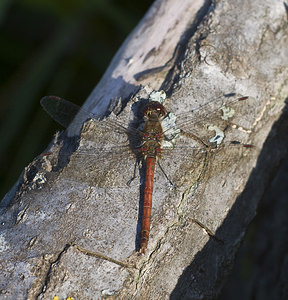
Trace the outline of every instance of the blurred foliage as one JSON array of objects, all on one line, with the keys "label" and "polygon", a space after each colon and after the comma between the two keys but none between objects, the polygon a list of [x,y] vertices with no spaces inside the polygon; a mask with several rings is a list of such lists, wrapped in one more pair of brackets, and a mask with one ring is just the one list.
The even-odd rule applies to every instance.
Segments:
[{"label": "blurred foliage", "polygon": [[129,33],[137,24],[153,1],[103,0],[40,0],[0,0],[0,61],[1,65],[0,74],[0,132],[1,136],[0,157],[1,170],[0,175],[0,200],[16,181],[23,169],[36,156],[44,150],[59,126],[40,108],[39,101],[43,96],[53,94],[70,100],[81,105],[101,78],[113,56]]}]

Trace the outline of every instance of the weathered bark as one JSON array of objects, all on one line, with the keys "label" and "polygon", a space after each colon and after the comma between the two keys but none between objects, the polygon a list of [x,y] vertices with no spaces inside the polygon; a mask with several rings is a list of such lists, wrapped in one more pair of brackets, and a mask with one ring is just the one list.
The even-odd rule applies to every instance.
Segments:
[{"label": "weathered bark", "polygon": [[[288,299],[288,282],[287,269],[288,241],[287,231],[288,225],[287,219],[288,207],[288,192],[287,188],[288,178],[288,139],[287,135],[288,123],[288,112],[286,108],[279,120],[273,126],[268,138],[263,147],[257,163],[258,175],[263,177],[263,181],[268,183],[257,208],[257,214],[253,221],[249,226],[248,231],[237,255],[233,272],[223,290],[219,299],[232,299],[236,300],[253,298],[262,300],[279,299]],[[285,158],[279,167],[279,159],[284,155]],[[268,178],[272,178],[274,171],[276,174],[274,179],[268,182]]]},{"label": "weathered bark", "polygon": [[[181,161],[171,162],[171,173],[180,189],[169,190],[163,174],[157,174],[154,191],[151,234],[146,254],[140,257],[135,251],[139,203],[139,187],[135,180],[129,188],[124,185],[133,172],[133,161],[120,161],[108,171],[106,163],[95,171],[90,165],[71,156],[69,162],[62,161],[60,155],[55,168],[49,157],[40,157],[28,166],[16,186],[6,197],[2,203],[1,218],[1,290],[3,299],[26,298],[52,299],[54,295],[76,299],[96,299],[109,294],[118,299],[209,299],[217,296],[230,269],[248,225],[255,215],[258,203],[271,179],[271,165],[259,155],[273,124],[281,114],[287,92],[287,17],[283,2],[273,0],[259,1],[220,1],[216,3],[186,0],[178,1],[156,1],[142,21],[125,42],[115,57],[103,78],[87,100],[85,108],[98,113],[105,112],[111,100],[121,97],[124,108],[118,119],[122,121],[131,115],[129,94],[134,93],[133,100],[147,96],[146,90],[164,89],[169,96],[169,110],[182,113],[204,104],[220,95],[232,92],[251,96],[252,101],[242,107],[234,120],[239,128],[228,130],[228,138],[255,145],[255,149],[225,148],[212,155],[208,155],[196,173],[191,174],[190,164],[185,167]],[[60,153],[75,150],[75,136],[80,130],[80,122],[73,122],[67,137],[57,137],[57,142],[50,147]],[[100,134],[92,121],[83,126],[80,145],[90,147],[84,140],[91,139],[96,143],[105,140],[108,144],[113,142],[114,136],[104,136]],[[193,220],[200,222],[216,234],[217,239],[209,236]],[[273,164],[281,159],[282,152],[278,152]],[[141,84],[146,87],[138,92]]]}]

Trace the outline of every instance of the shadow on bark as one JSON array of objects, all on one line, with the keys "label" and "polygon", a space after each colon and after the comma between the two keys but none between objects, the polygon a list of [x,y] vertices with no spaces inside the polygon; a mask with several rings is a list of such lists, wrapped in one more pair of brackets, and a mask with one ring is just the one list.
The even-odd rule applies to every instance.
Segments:
[{"label": "shadow on bark", "polygon": [[[215,236],[224,241],[223,245],[219,243],[212,237],[202,251],[197,254],[190,266],[186,268],[179,279],[174,291],[170,294],[170,299],[214,299],[218,297],[224,284],[223,280],[229,276],[234,263],[235,257],[242,242],[248,226],[255,216],[259,202],[265,194],[282,160],[287,156],[288,142],[287,129],[288,131],[288,111],[286,105],[279,120],[274,124],[258,158],[257,164],[250,176],[243,193],[239,196],[220,228],[216,232]],[[285,293],[284,289],[283,280],[287,282],[287,278],[278,278],[280,275],[276,273],[273,275],[274,281],[269,283],[270,289],[274,282],[274,300],[279,295]],[[263,277],[272,276],[267,268],[265,273],[257,281],[263,280]],[[278,263],[280,268],[282,263],[279,258]],[[281,209],[287,211],[287,200],[286,207]],[[286,244],[286,254],[288,249]],[[282,281],[282,285],[278,283]],[[269,299],[270,295],[265,299]]]}]

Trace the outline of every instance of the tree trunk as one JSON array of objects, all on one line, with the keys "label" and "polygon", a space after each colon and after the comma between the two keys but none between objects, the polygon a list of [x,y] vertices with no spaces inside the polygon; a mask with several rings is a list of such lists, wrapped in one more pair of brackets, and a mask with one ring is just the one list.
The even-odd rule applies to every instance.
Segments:
[{"label": "tree trunk", "polygon": [[[108,116],[113,120],[130,123],[136,100],[146,99],[152,90],[166,90],[168,110],[181,115],[193,110],[200,119],[206,114],[208,124],[212,122],[212,107],[219,104],[220,95],[233,93],[248,96],[225,129],[226,140],[255,145],[254,149],[238,146],[220,147],[201,156],[202,160],[184,164],[186,153],[168,162],[170,178],[177,188],[170,190],[165,177],[159,170],[154,183],[151,232],[146,253],[141,255],[135,251],[141,220],[140,208],[143,185],[134,180],[128,188],[126,184],[134,169],[133,159],[121,160],[101,160],[94,166],[82,155],[77,155],[79,144],[88,154],[90,147],[106,141],[108,146],[115,141],[116,135],[105,136],[92,121],[86,122],[82,128],[79,142],[77,138],[83,121],[80,116],[68,129],[67,134],[57,135],[47,152],[60,153],[51,159],[49,155],[40,156],[27,167],[16,185],[6,196],[1,204],[1,290],[3,299],[52,299],[56,294],[61,299],[68,297],[75,299],[97,299],[104,297],[123,299],[208,299],[217,297],[232,266],[235,256],[249,224],[256,214],[257,206],[273,175],[273,170],[284,154],[284,146],[271,158],[271,138],[267,139],[274,122],[280,117],[287,91],[287,13],[283,2],[272,0],[239,1],[231,0],[217,2],[188,0],[176,1],[156,1],[143,19],[123,44],[100,82],[88,98],[84,106],[86,110],[104,114],[113,99],[121,113],[117,116]],[[67,161],[62,158],[67,151],[71,154]],[[272,134],[278,129],[275,123]]]}]

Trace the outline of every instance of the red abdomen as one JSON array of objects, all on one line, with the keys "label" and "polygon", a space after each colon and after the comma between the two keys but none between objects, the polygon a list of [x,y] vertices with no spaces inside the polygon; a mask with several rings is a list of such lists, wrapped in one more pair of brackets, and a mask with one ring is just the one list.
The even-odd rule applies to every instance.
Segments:
[{"label": "red abdomen", "polygon": [[143,210],[142,224],[141,233],[141,252],[144,254],[148,243],[150,228],[151,215],[152,203],[153,183],[156,158],[154,157],[147,157],[146,160],[146,164],[145,185],[144,193]]}]

